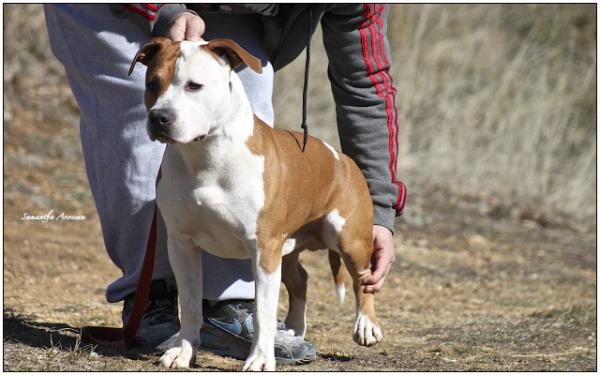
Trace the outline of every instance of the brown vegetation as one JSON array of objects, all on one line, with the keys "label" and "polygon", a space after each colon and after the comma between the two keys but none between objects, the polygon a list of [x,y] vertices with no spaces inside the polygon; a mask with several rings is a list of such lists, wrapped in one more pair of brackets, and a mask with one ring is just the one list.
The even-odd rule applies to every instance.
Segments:
[{"label": "brown vegetation", "polygon": [[[342,307],[337,304],[325,253],[303,254],[302,259],[309,273],[308,339],[316,343],[320,356],[312,365],[280,368],[290,370],[596,370],[596,186],[596,5],[394,5],[388,33],[394,54],[393,72],[399,90],[401,159],[398,172],[410,189],[405,216],[397,222],[397,260],[384,290],[377,297],[378,314],[384,330],[384,341],[370,350],[356,346],[351,339],[353,307],[352,296]],[[78,135],[78,112],[61,67],[49,51],[41,5],[4,5],[4,370],[157,370],[158,353],[118,352],[79,343],[75,328],[85,324],[119,325],[120,306],[105,303],[104,287],[119,274],[104,252],[98,219],[85,175]],[[335,144],[335,114],[325,70],[326,62],[318,35],[315,39],[309,107],[311,132]],[[300,127],[302,57],[277,76],[275,100],[278,124],[293,128]],[[31,222],[20,220],[25,213],[40,214],[50,210],[86,216],[84,222]],[[199,353],[199,370],[235,370],[242,362]],[[288,298],[281,297],[281,312]]]}]

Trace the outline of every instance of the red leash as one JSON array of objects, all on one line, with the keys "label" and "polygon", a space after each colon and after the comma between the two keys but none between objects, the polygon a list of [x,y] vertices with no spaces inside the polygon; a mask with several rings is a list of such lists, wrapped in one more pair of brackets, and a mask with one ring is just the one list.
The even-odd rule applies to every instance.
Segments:
[{"label": "red leash", "polygon": [[[104,346],[108,346],[122,350],[128,349],[133,345],[149,296],[155,259],[157,232],[157,208],[155,203],[154,208],[153,217],[144,258],[135,296],[132,312],[126,325],[122,328],[98,326],[84,326],[81,330],[81,338],[85,341],[90,341]],[[160,172],[159,170],[157,181],[160,177]]]}]

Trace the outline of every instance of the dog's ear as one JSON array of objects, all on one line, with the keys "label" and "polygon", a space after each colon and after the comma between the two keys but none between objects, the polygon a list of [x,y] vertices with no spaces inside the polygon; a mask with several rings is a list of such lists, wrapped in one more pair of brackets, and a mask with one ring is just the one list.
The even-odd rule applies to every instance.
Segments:
[{"label": "dog's ear", "polygon": [[144,45],[140,49],[136,54],[131,64],[128,74],[129,76],[133,72],[135,65],[139,62],[145,65],[149,65],[148,64],[160,49],[167,45],[172,43],[170,39],[162,37],[155,37],[149,42]]},{"label": "dog's ear", "polygon": [[236,69],[240,64],[245,64],[258,74],[262,73],[262,67],[261,60],[251,54],[238,45],[237,43],[230,39],[217,38],[210,41],[208,43],[205,47],[219,56],[224,56],[228,61],[232,69]]}]

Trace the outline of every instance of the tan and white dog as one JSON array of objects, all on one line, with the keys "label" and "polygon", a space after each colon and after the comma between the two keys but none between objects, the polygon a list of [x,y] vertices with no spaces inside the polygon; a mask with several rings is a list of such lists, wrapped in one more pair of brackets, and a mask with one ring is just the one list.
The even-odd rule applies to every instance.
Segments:
[{"label": "tan and white dog", "polygon": [[340,256],[352,276],[356,302],[354,340],[361,345],[372,346],[383,338],[375,313],[373,294],[363,292],[362,281],[371,274],[370,261],[373,249],[372,226],[373,210],[367,184],[360,170],[352,160],[316,138],[310,138],[303,153],[301,133],[272,129],[254,116],[243,86],[233,69],[244,63],[257,72],[262,72],[260,61],[231,40],[215,39],[209,42],[173,42],[165,38],[155,38],[140,49],[131,65],[130,74],[137,62],[147,65],[145,103],[149,111],[148,132],[151,139],[168,143],[161,166],[162,175],[157,186],[157,203],[168,230],[168,253],[178,286],[181,311],[181,331],[175,346],[163,355],[160,361],[167,368],[187,368],[195,358],[202,318],[202,278],[201,249],[222,258],[251,259],[256,285],[253,346],[243,370],[275,370],[274,342],[280,280],[285,284],[289,295],[289,309],[285,324],[302,338],[305,331],[307,273],[298,262],[299,250],[330,249],[330,259],[340,299],[344,296]]}]

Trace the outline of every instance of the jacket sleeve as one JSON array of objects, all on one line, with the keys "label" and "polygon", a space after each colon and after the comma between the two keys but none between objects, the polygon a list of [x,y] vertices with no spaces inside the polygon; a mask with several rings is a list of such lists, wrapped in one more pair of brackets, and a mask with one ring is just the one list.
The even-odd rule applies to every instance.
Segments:
[{"label": "jacket sleeve", "polygon": [[153,36],[166,36],[169,26],[177,16],[184,12],[189,12],[197,15],[197,13],[187,8],[186,4],[169,3],[171,4],[146,3],[142,4],[138,3],[128,3],[123,5],[126,11],[132,12],[147,19],[150,23]]},{"label": "jacket sleeve", "polygon": [[148,3],[127,3],[122,5],[127,11],[132,12],[141,16],[152,22],[155,20],[157,12],[161,6],[160,4]]},{"label": "jacket sleeve", "polygon": [[196,12],[188,8],[186,5],[182,4],[171,3],[162,5],[158,11],[152,25],[152,34],[155,36],[166,36],[169,28],[174,19],[182,13],[187,12],[198,15]]},{"label": "jacket sleeve", "polygon": [[342,151],[353,158],[364,174],[368,183],[374,206],[374,223],[394,231],[394,216],[402,214],[406,197],[406,190],[403,183],[398,180],[396,174],[396,163],[398,151],[398,140],[397,109],[395,105],[396,90],[389,71],[391,62],[389,47],[386,35],[386,23],[389,5],[377,4],[349,4],[333,6],[326,11],[321,21],[323,33],[324,44],[329,61],[328,72],[336,105],[336,113]]},{"label": "jacket sleeve", "polygon": [[187,12],[198,15],[196,12],[190,9],[184,4],[172,4],[165,4],[161,6],[157,13],[156,18],[153,23],[152,28],[152,32],[154,36],[166,36],[169,28],[174,19],[182,13]]}]

